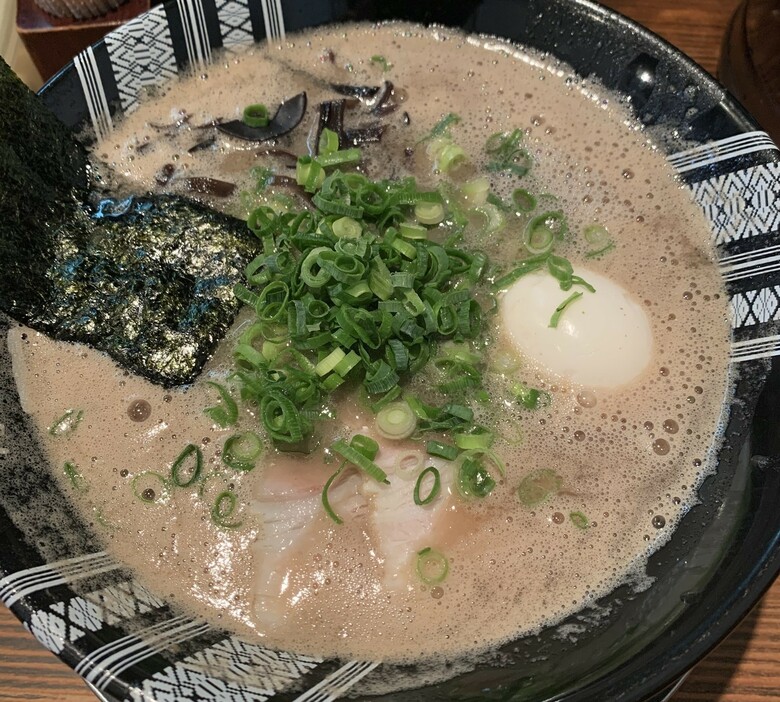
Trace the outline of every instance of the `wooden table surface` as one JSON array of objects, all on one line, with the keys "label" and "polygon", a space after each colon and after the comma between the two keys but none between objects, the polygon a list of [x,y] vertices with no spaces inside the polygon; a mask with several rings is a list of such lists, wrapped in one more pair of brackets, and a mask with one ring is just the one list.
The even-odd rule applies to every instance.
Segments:
[{"label": "wooden table surface", "polygon": [[[744,622],[707,658],[693,671],[673,698],[673,702],[763,702],[780,699],[780,581],[778,581]],[[39,645],[4,608],[0,607],[0,700],[38,700],[42,702],[94,702],[95,698],[73,672]],[[605,0],[605,4],[642,23],[681,49],[712,73],[716,70],[721,41],[729,19],[739,0]]]}]

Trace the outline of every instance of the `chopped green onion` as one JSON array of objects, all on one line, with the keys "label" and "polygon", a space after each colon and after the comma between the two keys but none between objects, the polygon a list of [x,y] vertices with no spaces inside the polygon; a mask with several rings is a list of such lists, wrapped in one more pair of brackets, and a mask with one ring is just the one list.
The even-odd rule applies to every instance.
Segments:
[{"label": "chopped green onion", "polygon": [[583,235],[587,243],[592,247],[598,249],[605,247],[612,243],[612,238],[605,226],[598,224],[591,224],[585,228]]},{"label": "chopped green onion", "polygon": [[428,547],[421,550],[417,553],[416,570],[418,575],[423,582],[428,585],[433,585],[443,582],[447,575],[449,570],[448,559],[441,553]]},{"label": "chopped green onion", "polygon": [[397,373],[385,362],[380,360],[369,367],[364,382],[364,387],[369,394],[374,394],[386,392],[398,383],[399,377]]},{"label": "chopped green onion", "polygon": [[113,531],[118,529],[118,527],[107,519],[103,513],[103,507],[94,507],[93,509],[95,517],[95,521],[104,527]]},{"label": "chopped green onion", "polygon": [[375,440],[370,437],[361,434],[357,434],[350,440],[350,446],[353,448],[366,458],[371,461],[375,459],[379,450],[379,445]]},{"label": "chopped green onion", "polygon": [[383,55],[373,55],[370,60],[371,62],[378,65],[382,68],[383,72],[387,72],[392,66]]},{"label": "chopped green onion", "polygon": [[84,492],[88,491],[89,487],[85,479],[74,462],[66,461],[63,467],[63,471],[68,478],[73,488],[80,492]]},{"label": "chopped green onion", "polygon": [[[296,449],[308,442],[332,392],[349,382],[359,383],[376,413],[401,396],[399,384],[426,365],[441,339],[477,339],[482,329],[483,313],[473,294],[487,267],[487,257],[480,252],[468,252],[451,246],[456,228],[466,226],[458,214],[458,198],[448,197],[452,222],[442,192],[421,190],[413,179],[374,181],[351,169],[325,171],[326,167],[348,165],[361,157],[359,149],[338,149],[333,137],[324,129],[318,156],[298,159],[296,179],[312,193],[312,207],[304,210],[257,207],[249,214],[248,225],[260,243],[260,253],[246,266],[245,281],[234,286],[235,296],[254,310],[256,319],[240,337],[234,351],[236,385],[250,412],[260,418],[267,435],[279,449]],[[452,371],[446,371],[440,390],[459,398],[467,391],[472,401],[485,397],[478,363],[453,362]],[[419,432],[466,431],[473,421],[462,417],[456,407],[432,408],[425,418],[417,419]],[[430,241],[428,226],[443,223],[445,245]],[[458,118],[443,119],[432,138],[440,138]],[[454,146],[449,136],[439,143],[443,150]],[[408,220],[411,207],[418,217],[413,223]],[[473,187],[485,188],[486,179]]]},{"label": "chopped green onion", "polygon": [[203,462],[203,457],[201,449],[197,446],[193,444],[188,444],[171,465],[170,476],[171,483],[177,487],[185,488],[190,486],[197,482],[201,477]]},{"label": "chopped green onion", "polygon": [[549,254],[546,260],[548,272],[559,281],[560,286],[562,290],[569,290],[572,286],[573,268],[571,262],[567,259],[558,255]]},{"label": "chopped green onion", "polygon": [[308,156],[303,156],[298,159],[296,167],[296,182],[303,187],[308,192],[314,192],[324,181],[326,177],[325,171],[322,164]]},{"label": "chopped green onion", "polygon": [[[416,258],[417,254],[417,249],[412,243],[400,238],[393,237],[390,245],[407,259],[412,260]],[[403,287],[401,284],[395,283],[396,287]],[[410,283],[413,279],[411,276],[409,276]],[[391,279],[395,278],[391,273]],[[396,276],[401,275],[399,272]]]},{"label": "chopped green onion", "polygon": [[311,288],[317,289],[322,287],[330,281],[331,277],[327,270],[321,264],[323,255],[333,251],[326,247],[315,247],[310,250],[304,258],[301,265],[300,272],[301,281],[306,285]]},{"label": "chopped green onion", "polygon": [[233,515],[236,509],[237,498],[234,492],[229,490],[223,492],[218,495],[210,511],[211,520],[217,526],[224,529],[235,529],[240,527],[243,522],[232,522],[228,521]]},{"label": "chopped green onion", "polygon": [[[236,403],[225,387],[218,383],[211,381],[206,381],[206,384],[215,388],[219,394],[221,403],[207,408],[203,411],[217,424],[223,428],[234,425],[238,417],[238,408]],[[265,343],[264,345],[264,356],[265,354]]]},{"label": "chopped green onion", "polygon": [[277,216],[275,212],[266,206],[261,205],[253,210],[249,215],[247,221],[247,226],[256,234],[260,234],[264,228],[274,223]]},{"label": "chopped green onion", "polygon": [[415,450],[410,450],[398,454],[395,462],[393,475],[406,480],[416,478],[423,464],[424,458],[422,452]]},{"label": "chopped green onion", "polygon": [[385,438],[398,440],[407,438],[413,434],[417,425],[417,418],[407,402],[403,401],[389,403],[377,413],[376,420],[377,431]]},{"label": "chopped green onion", "polygon": [[583,530],[589,527],[590,523],[587,517],[581,512],[571,512],[569,516],[573,524],[578,528]]},{"label": "chopped green onion", "polygon": [[469,345],[449,342],[443,346],[443,356],[439,358],[435,361],[435,365],[440,369],[449,365],[457,365],[461,364],[470,365],[475,365],[481,361],[481,356],[468,349]]},{"label": "chopped green onion", "polygon": [[261,351],[262,355],[268,362],[272,362],[278,358],[282,351],[286,346],[286,344],[265,340],[263,342]]},{"label": "chopped green onion", "polygon": [[325,392],[329,393],[334,391],[338,387],[343,384],[344,378],[335,371],[325,378],[322,384],[322,388]]},{"label": "chopped green onion", "polygon": [[569,229],[562,212],[558,211],[546,212],[531,219],[524,230],[524,244],[528,251],[535,255],[546,253],[552,249],[556,240],[561,239]]},{"label": "chopped green onion", "polygon": [[398,230],[401,236],[408,239],[423,240],[428,238],[428,231],[425,227],[409,222],[403,222],[399,224]]},{"label": "chopped green onion", "polygon": [[488,404],[490,401],[490,395],[485,390],[481,389],[476,389],[473,394],[474,400],[483,404]]},{"label": "chopped green onion", "polygon": [[349,217],[343,217],[333,222],[332,227],[333,234],[337,237],[342,238],[358,238],[362,232],[362,225],[357,221]]},{"label": "chopped green onion", "polygon": [[221,492],[232,488],[232,476],[218,468],[218,469],[203,476],[197,486],[197,495],[203,502],[210,502],[217,495]]},{"label": "chopped green onion", "polygon": [[453,439],[457,448],[462,450],[489,449],[493,442],[494,438],[493,433],[481,427],[474,427],[469,433],[453,433]]},{"label": "chopped green onion", "polygon": [[516,353],[509,351],[498,351],[491,356],[490,363],[490,367],[492,371],[503,375],[510,374],[518,370],[522,364]]},{"label": "chopped green onion", "polygon": [[321,191],[315,194],[312,198],[312,203],[321,211],[327,214],[349,216],[355,218],[359,218],[363,216],[364,212],[363,208],[351,205],[340,199],[331,199],[324,196]]},{"label": "chopped green onion", "polygon": [[348,445],[342,440],[337,440],[331,447],[331,451],[339,456],[347,462],[354,465],[362,470],[378,482],[387,482],[387,474],[378,466],[372,460],[368,459],[356,449]]},{"label": "chopped green onion", "polygon": [[548,325],[551,328],[557,328],[560,318],[563,313],[570,305],[583,296],[583,292],[574,292],[560,304],[556,308],[552,316]]},{"label": "chopped green onion", "polygon": [[383,395],[383,397],[370,404],[371,410],[375,413],[377,413],[384,407],[391,402],[397,399],[401,394],[401,389],[397,384]]},{"label": "chopped green onion", "polygon": [[442,458],[449,461],[454,461],[460,452],[456,446],[433,440],[429,440],[426,445],[427,454]]},{"label": "chopped green onion", "polygon": [[449,113],[440,120],[425,137],[419,140],[419,143],[443,136],[449,133],[449,128],[454,125],[460,122],[461,118],[455,113]]},{"label": "chopped green onion", "polygon": [[337,471],[336,471],[329,477],[324,486],[321,495],[321,502],[326,513],[335,523],[340,525],[343,524],[343,520],[335,511],[330,504],[328,494],[330,488],[334,482],[341,474],[347,462],[343,462]]},{"label": "chopped green onion", "polygon": [[[266,431],[274,441],[289,444],[296,444],[304,440],[304,434],[309,433],[309,423],[291,400],[279,391],[267,390],[260,400],[260,415]],[[310,382],[299,376],[298,390],[302,396],[316,396],[316,390],[312,387]]]},{"label": "chopped green onion", "polygon": [[418,202],[415,206],[414,212],[417,219],[422,223],[428,225],[434,225],[439,223],[444,219],[445,213],[443,205],[438,202]]},{"label": "chopped green onion", "polygon": [[345,358],[346,354],[340,347],[336,347],[331,353],[320,361],[315,367],[315,371],[318,376],[324,376],[333,371],[338,364]]},{"label": "chopped green onion", "polygon": [[360,356],[353,351],[349,351],[336,365],[333,370],[341,377],[345,377],[355,366],[361,362]]},{"label": "chopped green onion", "polygon": [[[437,386],[443,393],[454,393],[460,391],[479,388],[482,383],[482,372],[477,366],[481,360],[480,356],[474,354],[459,346],[447,347],[444,355],[435,359],[434,366],[444,373],[444,381]],[[465,336],[470,336],[467,327],[460,324],[465,321],[465,315],[470,313],[471,311],[463,307],[458,308],[457,314],[453,314],[452,308],[443,307],[439,311],[438,319],[439,323],[439,330],[442,335],[450,333],[455,329]],[[448,324],[444,315],[446,311],[451,317]],[[454,328],[448,325],[456,325]]]},{"label": "chopped green onion", "polygon": [[531,166],[531,156],[520,145],[523,138],[523,132],[518,128],[509,133],[497,133],[488,138],[485,145],[485,150],[493,159],[485,166],[489,172],[506,171],[518,176],[524,176],[529,170]]},{"label": "chopped green onion", "polygon": [[485,177],[479,177],[464,183],[460,190],[460,197],[466,207],[474,207],[486,204],[490,188],[490,181]]},{"label": "chopped green onion", "polygon": [[535,388],[530,388],[523,384],[516,383],[512,387],[512,392],[516,400],[527,409],[531,410],[535,410],[549,405],[551,400],[550,394],[545,391],[539,390]]},{"label": "chopped green onion", "polygon": [[485,201],[493,205],[503,212],[509,212],[512,208],[499,197],[493,193],[489,192]]},{"label": "chopped green onion", "polygon": [[254,167],[250,169],[250,173],[256,180],[255,193],[260,193],[265,190],[273,179],[275,174],[272,168],[265,167]]},{"label": "chopped green onion", "polygon": [[225,440],[222,451],[222,462],[226,465],[236,470],[247,472],[252,470],[256,467],[256,462],[262,452],[262,440],[253,432],[248,431],[238,434],[232,435]]},{"label": "chopped green onion", "polygon": [[248,370],[262,366],[266,358],[254,346],[250,346],[246,344],[239,344],[233,351],[233,355],[239,368],[245,368]]},{"label": "chopped green onion", "polygon": [[466,456],[461,462],[458,472],[458,479],[457,483],[461,495],[467,498],[485,498],[491,493],[497,483],[491,476],[481,461]]},{"label": "chopped green onion", "polygon": [[524,244],[527,250],[533,254],[541,254],[549,252],[554,247],[554,235],[543,220],[540,225],[536,217],[529,222],[524,231]]},{"label": "chopped green onion", "polygon": [[489,233],[500,230],[505,224],[505,220],[504,216],[498,207],[490,203],[486,203],[475,208],[474,211],[482,216],[485,221],[485,231]]},{"label": "chopped green onion", "polygon": [[587,290],[592,293],[596,292],[595,288],[586,281],[579,276],[573,275],[571,278],[571,285],[579,285],[583,287]]},{"label": "chopped green onion", "polygon": [[562,478],[554,471],[550,469],[539,469],[525,476],[517,488],[517,494],[522,504],[527,507],[535,507],[542,503],[559,492],[563,484]]},{"label": "chopped green onion", "polygon": [[325,127],[321,132],[318,144],[318,154],[329,154],[338,151],[339,147],[339,137],[336,132]]},{"label": "chopped green onion", "polygon": [[170,494],[168,480],[162,475],[156,472],[150,471],[145,471],[135,476],[131,482],[131,488],[135,497],[147,504],[160,504],[166,501]]},{"label": "chopped green onion", "polygon": [[536,208],[537,202],[535,197],[525,189],[519,188],[513,191],[512,196],[512,200],[517,210],[524,213],[532,212]]},{"label": "chopped green onion", "polygon": [[83,410],[68,409],[62,416],[55,420],[48,430],[51,436],[58,437],[71,433],[76,429],[82,420],[84,415]]},{"label": "chopped green onion", "polygon": [[[416,482],[413,494],[414,501],[416,505],[421,506],[427,505],[433,501],[439,493],[441,485],[440,474],[437,468],[433,466],[429,466],[420,473]],[[429,474],[433,476],[433,481],[428,495],[424,498],[421,497],[420,492],[424,481]]]},{"label": "chopped green onion", "polygon": [[270,120],[267,107],[263,104],[251,104],[244,108],[242,118],[243,122],[250,127],[264,127],[268,125]]},{"label": "chopped green onion", "polygon": [[324,168],[329,168],[335,166],[356,163],[360,161],[362,157],[361,149],[355,147],[347,149],[340,150],[316,156],[313,161]]},{"label": "chopped green onion", "polygon": [[485,141],[485,152],[492,155],[499,153],[508,146],[512,149],[521,140],[522,134],[517,130],[511,134],[503,133],[494,133]]},{"label": "chopped green onion", "polygon": [[522,261],[512,270],[494,281],[493,286],[494,290],[501,290],[510,286],[521,277],[541,269],[547,262],[550,254],[542,254],[542,255],[530,257]]},{"label": "chopped green onion", "polygon": [[441,148],[438,152],[437,158],[435,160],[435,168],[442,173],[447,173],[455,168],[459,166],[467,160],[467,156],[463,148],[453,143],[448,143]]},{"label": "chopped green onion", "polygon": [[496,453],[490,449],[470,449],[465,451],[460,455],[465,459],[479,460],[482,463],[484,458],[490,462],[503,479],[506,475],[506,468],[504,463]]},{"label": "chopped green onion", "polygon": [[615,248],[615,245],[612,241],[603,247],[597,250],[588,251],[585,255],[586,258],[597,258]]}]

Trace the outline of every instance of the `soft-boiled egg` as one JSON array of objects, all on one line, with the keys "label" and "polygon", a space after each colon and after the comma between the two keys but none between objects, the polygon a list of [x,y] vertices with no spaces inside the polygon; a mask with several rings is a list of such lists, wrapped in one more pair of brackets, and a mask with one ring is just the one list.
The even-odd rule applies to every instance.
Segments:
[{"label": "soft-boiled egg", "polygon": [[[650,322],[644,309],[624,288],[603,275],[578,267],[576,273],[596,289],[593,293],[578,285],[564,292],[556,278],[546,272],[536,272],[522,277],[505,291],[500,300],[500,312],[503,330],[517,350],[527,358],[555,375],[582,386],[594,388],[614,388],[635,380],[649,364],[653,350],[653,340]],[[562,311],[555,327],[549,326],[554,312],[574,291],[584,293]]]}]

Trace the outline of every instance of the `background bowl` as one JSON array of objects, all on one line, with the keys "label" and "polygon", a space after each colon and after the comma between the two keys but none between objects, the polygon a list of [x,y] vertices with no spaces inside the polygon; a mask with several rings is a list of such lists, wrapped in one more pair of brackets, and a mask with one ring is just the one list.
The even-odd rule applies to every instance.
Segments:
[{"label": "background bowl", "polygon": [[[775,192],[780,174],[780,154],[730,97],[701,69],[661,40],[618,15],[584,0],[491,0],[454,3],[290,0],[177,0],[132,21],[77,58],[42,90],[43,99],[70,126],[92,123],[98,133],[108,130],[119,112],[135,106],[139,88],[164,81],[222,46],[228,48],[331,21],[402,19],[464,27],[468,31],[499,35],[555,55],[584,76],[595,75],[607,86],[628,94],[637,117],[647,125],[662,125],[676,135],[666,145],[668,158],[707,216],[727,280],[734,327],[733,362],[739,364],[739,383],[716,473],[700,489],[701,504],[691,509],[669,543],[651,558],[647,570],[656,583],[642,594],[623,587],[562,624],[568,628],[554,627],[504,647],[501,666],[485,666],[430,689],[396,693],[392,700],[642,700],[657,695],[711,649],[743,616],[779,572],[780,419],[774,409],[780,399],[779,341],[774,322],[780,303],[780,275],[772,269],[780,222],[780,202]],[[357,687],[362,676],[382,674],[373,663],[328,661],[271,650],[175,613],[109,556],[45,472],[36,468],[41,451],[13,390],[7,351],[0,349],[5,476],[0,494],[0,532],[8,546],[0,556],[0,597],[44,644],[110,697],[139,700],[328,700]],[[32,512],[50,515],[23,534],[14,524]],[[735,259],[746,265],[733,270]]]}]

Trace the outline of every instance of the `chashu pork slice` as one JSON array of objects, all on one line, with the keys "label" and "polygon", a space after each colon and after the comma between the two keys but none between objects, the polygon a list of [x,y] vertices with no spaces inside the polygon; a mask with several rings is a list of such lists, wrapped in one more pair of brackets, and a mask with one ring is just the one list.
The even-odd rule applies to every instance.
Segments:
[{"label": "chashu pork slice", "polygon": [[[420,583],[415,571],[418,552],[429,547],[445,552],[449,545],[461,538],[468,529],[457,506],[461,501],[455,483],[456,467],[450,462],[429,456],[409,442],[383,441],[376,462],[388,475],[389,485],[367,480],[362,483],[362,490],[369,502],[370,535],[383,570],[383,586],[395,590],[409,589]],[[417,505],[414,500],[415,485],[420,472],[429,465],[439,469],[441,487],[437,495],[429,504]],[[420,495],[423,500],[428,495],[432,481],[429,475],[421,486]]]},{"label": "chashu pork slice", "polygon": [[[271,628],[279,624],[289,611],[311,595],[310,587],[296,578],[296,559],[317,548],[316,542],[323,532],[334,525],[324,511],[321,499],[322,487],[335,468],[320,461],[301,462],[298,458],[279,456],[264,469],[264,476],[251,507],[258,517],[260,532],[252,548],[254,578],[254,607],[257,620]],[[360,490],[363,477],[356,473],[349,473],[329,490],[330,504],[344,520],[359,521],[364,518],[367,502]]]}]

